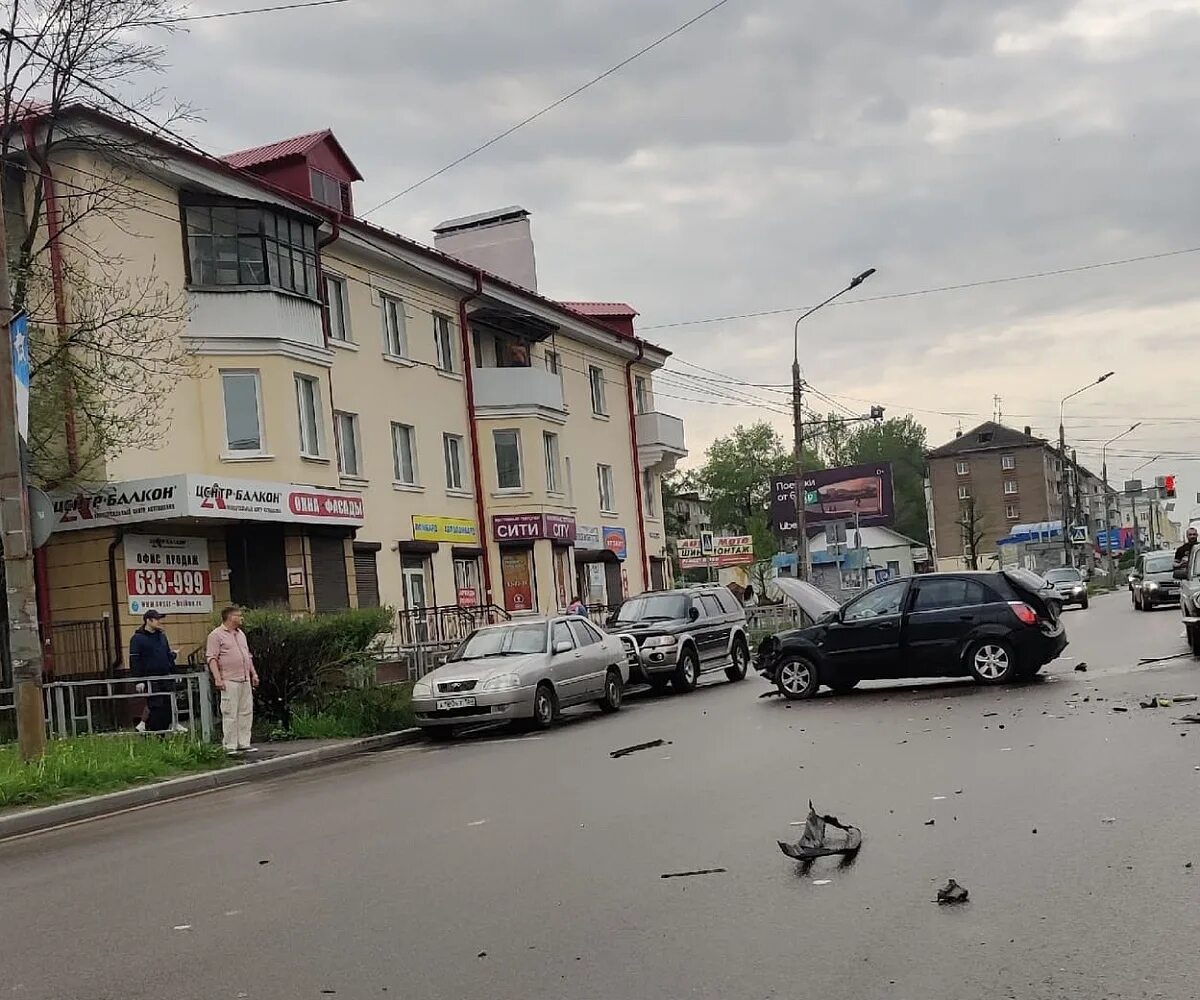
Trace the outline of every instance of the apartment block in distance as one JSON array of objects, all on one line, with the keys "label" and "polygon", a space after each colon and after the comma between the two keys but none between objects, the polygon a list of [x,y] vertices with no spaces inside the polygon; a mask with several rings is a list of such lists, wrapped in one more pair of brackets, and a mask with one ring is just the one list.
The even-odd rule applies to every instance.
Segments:
[{"label": "apartment block in distance", "polygon": [[[624,303],[560,302],[539,293],[529,214],[517,206],[444,223],[429,247],[355,216],[354,186],[362,176],[332,132],[324,130],[220,157],[207,155],[86,107],[65,111],[77,134],[118,138],[120,143],[65,142],[49,156],[43,184],[75,191],[91,178],[111,176],[128,204],[119,219],[98,214],[74,232],[99,252],[122,258],[128,278],[160,282],[187,305],[178,337],[198,363],[197,374],[174,385],[162,434],[80,473],[76,485],[55,495],[55,531],[41,552],[43,619],[51,636],[68,623],[104,623],[116,662],[146,608],[170,612],[172,641],[186,651],[198,647],[220,604],[278,605],[299,613],[384,604],[397,608],[396,639],[402,643],[458,633],[478,620],[559,610],[578,592],[590,604],[613,606],[632,593],[670,585],[659,478],[686,454],[682,421],[655,408],[653,376],[669,355],[636,335],[634,310]],[[10,214],[38,203],[51,239],[61,221],[32,195],[38,149],[16,149],[4,196]],[[36,147],[49,124],[33,117],[23,135]],[[107,162],[102,149],[144,150],[144,157]],[[75,663],[59,672],[95,672],[96,664]]]}]

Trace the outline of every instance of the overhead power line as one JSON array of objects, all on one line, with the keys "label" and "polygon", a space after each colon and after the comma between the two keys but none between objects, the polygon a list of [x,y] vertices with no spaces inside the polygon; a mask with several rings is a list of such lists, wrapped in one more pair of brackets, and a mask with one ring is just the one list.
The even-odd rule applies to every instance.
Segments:
[{"label": "overhead power line", "polygon": [[[1113,260],[1027,273],[872,296],[866,296],[833,304],[842,306],[927,295],[1050,277],[1167,258],[1200,252],[1199,246]],[[640,326],[642,331],[674,328],[793,313],[803,311],[807,306],[797,306],[701,318],[667,323]]]},{"label": "overhead power line", "polygon": [[188,15],[152,20],[130,22],[130,27],[161,26],[184,22],[209,20],[265,13],[278,12],[346,3],[350,0],[302,0],[300,2],[204,14]]},{"label": "overhead power line", "polygon": [[525,118],[519,121],[435,171],[387,198],[364,213],[364,217],[370,215],[445,173],[470,158],[494,145],[520,129],[559,107],[685,30],[726,4],[730,0],[719,0],[644,47],[570,92]]}]

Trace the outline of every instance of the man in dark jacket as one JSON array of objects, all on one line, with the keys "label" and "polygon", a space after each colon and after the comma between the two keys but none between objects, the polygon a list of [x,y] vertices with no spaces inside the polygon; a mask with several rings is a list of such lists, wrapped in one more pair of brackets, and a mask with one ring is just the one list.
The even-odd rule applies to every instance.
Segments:
[{"label": "man in dark jacket", "polygon": [[[130,646],[130,664],[132,673],[139,677],[161,677],[175,673],[176,650],[172,650],[160,623],[165,616],[157,610],[152,609],[145,612],[142,626],[132,634]],[[160,680],[147,682],[156,694],[147,697],[141,720],[135,728],[140,732],[161,732],[171,728],[171,707],[169,694],[174,688],[174,682]],[[139,685],[138,690],[143,690],[145,686]],[[176,726],[180,731],[185,727]]]}]

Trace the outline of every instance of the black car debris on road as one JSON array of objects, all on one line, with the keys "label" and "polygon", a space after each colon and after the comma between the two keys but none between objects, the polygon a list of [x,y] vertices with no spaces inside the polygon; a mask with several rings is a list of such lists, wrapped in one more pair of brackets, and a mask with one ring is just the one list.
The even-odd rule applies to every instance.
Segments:
[{"label": "black car debris on road", "polygon": [[806,582],[788,579],[775,581],[815,622],[811,625],[778,633],[763,640],[757,652],[755,668],[789,699],[810,698],[823,684],[838,692],[848,691],[865,679],[973,676],[979,683],[996,684],[1031,676],[1062,653],[1068,641],[1052,591],[1041,577],[1025,569],[984,571],[926,574],[878,585],[839,607],[834,600]]}]

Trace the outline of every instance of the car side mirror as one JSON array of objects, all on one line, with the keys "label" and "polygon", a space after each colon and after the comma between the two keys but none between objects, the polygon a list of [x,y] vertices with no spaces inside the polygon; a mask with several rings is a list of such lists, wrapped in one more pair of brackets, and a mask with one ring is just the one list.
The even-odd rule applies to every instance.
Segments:
[{"label": "car side mirror", "polygon": [[553,653],[556,655],[569,652],[574,648],[571,642],[565,641],[559,641],[554,644],[553,649]]},{"label": "car side mirror", "polygon": [[689,609],[688,617],[690,621],[695,621],[699,619],[700,615],[699,609],[692,605]]}]

